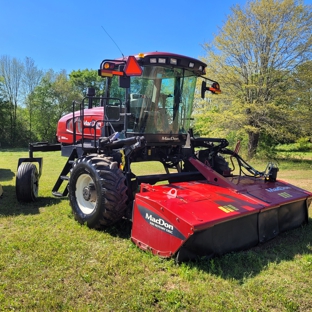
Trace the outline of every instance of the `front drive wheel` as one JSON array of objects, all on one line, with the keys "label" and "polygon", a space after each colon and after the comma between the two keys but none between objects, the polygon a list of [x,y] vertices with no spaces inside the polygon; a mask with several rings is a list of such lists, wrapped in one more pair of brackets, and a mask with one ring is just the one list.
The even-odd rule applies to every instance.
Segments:
[{"label": "front drive wheel", "polygon": [[127,207],[127,187],[125,181],[125,177],[121,170],[118,168],[118,164],[109,157],[102,157],[98,155],[91,155],[85,157],[79,158],[73,165],[70,176],[68,188],[69,192],[69,198],[73,213],[77,221],[82,224],[86,223],[88,227],[99,229],[105,226],[109,226],[120,220],[123,216]]},{"label": "front drive wheel", "polygon": [[18,168],[18,170],[16,176],[16,196],[18,201],[25,202],[29,202],[34,201],[36,200],[38,196],[39,180],[39,176],[38,171],[36,166],[32,163],[22,162]]}]

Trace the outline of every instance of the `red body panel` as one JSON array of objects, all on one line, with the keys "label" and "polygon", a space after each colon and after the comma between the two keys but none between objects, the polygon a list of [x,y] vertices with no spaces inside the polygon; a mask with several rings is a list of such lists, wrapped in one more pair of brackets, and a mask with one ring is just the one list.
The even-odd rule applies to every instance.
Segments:
[{"label": "red body panel", "polygon": [[[229,223],[236,219],[255,215],[255,218],[246,218],[246,220],[254,220],[252,225],[262,236],[257,238],[257,243],[273,237],[271,232],[278,231],[284,227],[279,225],[280,219],[287,218],[289,208],[287,204],[305,202],[308,198],[312,198],[312,194],[282,181],[272,182],[266,182],[260,179],[245,177],[241,179],[237,190],[217,185],[213,185],[206,181],[198,182],[184,182],[154,186],[142,184],[140,193],[136,194],[133,212],[132,240],[142,249],[151,250],[153,254],[157,254],[164,257],[169,257],[177,253],[180,248],[184,245],[191,236],[198,232],[203,231],[221,224]],[[283,210],[280,218],[272,216],[269,211],[273,209],[277,214],[281,206]],[[274,218],[272,226],[266,231],[266,221]],[[302,223],[307,220],[304,211],[297,222]],[[232,178],[226,178],[231,183]],[[299,209],[305,209],[301,204]]]},{"label": "red body panel", "polygon": [[84,110],[84,120],[82,121],[82,117],[80,115],[80,111],[75,112],[75,116],[73,119],[73,115],[74,114],[70,113],[64,116],[59,120],[57,128],[57,138],[60,143],[70,144],[74,143],[73,140],[74,123],[76,128],[76,142],[82,138],[82,124],[83,122],[84,128],[84,139],[95,139],[95,134],[98,139],[101,135],[101,128],[103,127],[104,111],[103,107],[96,107]]}]

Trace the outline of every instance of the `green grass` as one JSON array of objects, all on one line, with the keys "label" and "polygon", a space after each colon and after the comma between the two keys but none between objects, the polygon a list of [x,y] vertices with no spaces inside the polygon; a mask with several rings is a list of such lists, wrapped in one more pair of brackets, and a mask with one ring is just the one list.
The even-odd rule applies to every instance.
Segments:
[{"label": "green grass", "polygon": [[278,151],[282,151],[295,152],[295,151],[302,152],[312,151],[312,143],[307,140],[309,139],[299,139],[299,141],[295,143],[289,144],[281,144],[276,147],[277,152]]},{"label": "green grass", "polygon": [[[39,153],[35,156],[43,156],[43,172],[40,182],[39,199],[36,203],[24,204],[18,203],[15,197],[15,176],[18,157],[27,157],[27,151],[2,151],[0,155],[0,179],[4,192],[0,205],[0,311],[209,311],[312,311],[312,224],[290,231],[263,245],[258,246],[247,251],[227,254],[221,257],[176,265],[172,259],[168,260],[158,258],[140,250],[130,240],[131,223],[123,221],[106,231],[95,231],[80,225],[73,219],[68,200],[51,197],[51,190],[59,173],[65,162],[58,152]],[[284,180],[291,179],[292,183],[304,186],[312,192],[311,175],[311,162],[301,160],[298,164],[285,159],[279,174]],[[138,169],[146,174],[151,172],[151,164],[140,164]],[[265,163],[257,163],[256,168],[263,169]],[[159,167],[152,167],[156,172]]]},{"label": "green grass", "polygon": [[311,143],[306,140],[302,139],[297,142],[298,143],[286,144],[282,144],[276,147],[276,151],[279,159],[284,160],[290,160],[295,159],[297,162],[303,160],[312,160],[312,143]]}]

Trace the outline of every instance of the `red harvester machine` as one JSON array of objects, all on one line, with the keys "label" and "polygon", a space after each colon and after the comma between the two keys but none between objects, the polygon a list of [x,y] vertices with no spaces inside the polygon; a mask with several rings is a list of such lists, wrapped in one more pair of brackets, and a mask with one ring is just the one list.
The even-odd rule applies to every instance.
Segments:
[{"label": "red harvester machine", "polygon": [[[77,105],[74,101],[72,112],[61,118],[58,124],[57,135],[59,144],[37,143],[30,144],[29,157],[19,159],[16,181],[16,193],[19,201],[32,201],[38,197],[39,178],[42,170],[42,159],[32,156],[35,151],[61,150],[62,155],[67,157],[67,161],[51,192],[56,196],[68,196],[76,220],[96,229],[105,228],[127,216],[132,222],[131,239],[138,247],[163,257],[175,257],[179,262],[201,256],[221,255],[227,252],[245,249],[270,240],[280,233],[300,226],[308,221],[308,208],[312,199],[311,193],[277,179],[278,168],[272,163],[262,172],[257,171],[241,158],[238,153],[227,148],[227,140],[220,138],[200,138],[194,136],[191,127],[191,117],[197,78],[202,79],[201,94],[203,99],[206,91],[221,93],[218,83],[204,76],[206,64],[198,60],[177,54],[154,52],[112,60],[103,60],[98,72],[106,81],[105,95],[96,97],[94,89],[89,88],[85,99]],[[134,162],[160,161],[164,168],[164,174],[135,175],[131,167]],[[227,157],[239,169],[237,174],[229,167]]]}]

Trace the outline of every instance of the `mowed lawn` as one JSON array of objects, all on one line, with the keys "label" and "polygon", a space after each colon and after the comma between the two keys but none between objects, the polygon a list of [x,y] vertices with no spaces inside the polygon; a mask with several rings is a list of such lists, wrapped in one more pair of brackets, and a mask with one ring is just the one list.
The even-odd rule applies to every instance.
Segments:
[{"label": "mowed lawn", "polygon": [[[178,265],[171,259],[162,259],[141,251],[130,240],[131,223],[124,221],[105,231],[96,231],[80,225],[73,219],[67,198],[54,198],[51,194],[51,190],[66,160],[58,152],[38,153],[34,156],[43,157],[43,173],[40,180],[39,199],[36,203],[22,204],[17,202],[15,195],[15,180],[18,158],[28,156],[27,151],[5,151],[0,151],[0,182],[4,191],[0,204],[0,311],[312,311],[312,215],[310,206],[310,223],[297,229],[282,234],[274,240],[246,251],[227,254],[221,257],[200,260]],[[281,162],[278,177],[312,192],[312,159],[302,159],[291,162],[288,158],[287,162]],[[136,170],[146,173],[160,169],[149,164],[140,164]],[[263,171],[265,164],[258,161],[256,168]]]}]

